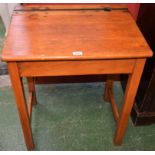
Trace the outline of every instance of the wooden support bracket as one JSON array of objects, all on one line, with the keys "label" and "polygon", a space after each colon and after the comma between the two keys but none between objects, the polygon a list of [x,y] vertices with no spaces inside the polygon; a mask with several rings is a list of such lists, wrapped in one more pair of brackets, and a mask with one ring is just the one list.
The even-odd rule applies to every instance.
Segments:
[{"label": "wooden support bracket", "polygon": [[119,114],[117,106],[114,98],[113,91],[113,84],[115,76],[113,75],[108,75],[105,85],[105,87],[104,96],[103,96],[105,101],[110,102],[112,107],[112,109],[114,116],[116,122],[118,123],[119,119]]},{"label": "wooden support bracket", "polygon": [[109,99],[111,103],[112,108],[114,116],[116,122],[118,122],[119,118],[119,114],[118,110],[114,97],[112,89],[108,89],[108,93]]},{"label": "wooden support bracket", "polygon": [[27,78],[28,86],[29,97],[28,102],[28,115],[31,122],[32,109],[32,105],[33,106],[37,104],[36,98],[35,87],[35,82],[34,78],[27,77],[29,78]]}]

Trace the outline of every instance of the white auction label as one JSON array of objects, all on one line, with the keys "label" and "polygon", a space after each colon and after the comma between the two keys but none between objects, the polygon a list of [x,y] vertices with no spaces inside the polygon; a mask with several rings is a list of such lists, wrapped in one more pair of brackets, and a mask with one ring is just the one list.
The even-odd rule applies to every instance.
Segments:
[{"label": "white auction label", "polygon": [[79,56],[83,55],[83,52],[81,51],[75,51],[71,53],[75,56]]}]

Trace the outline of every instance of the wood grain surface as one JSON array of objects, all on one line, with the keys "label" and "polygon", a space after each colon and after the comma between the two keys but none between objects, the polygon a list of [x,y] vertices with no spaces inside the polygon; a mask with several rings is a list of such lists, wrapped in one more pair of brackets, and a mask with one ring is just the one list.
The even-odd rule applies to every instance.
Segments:
[{"label": "wood grain surface", "polygon": [[[117,10],[113,11],[96,11],[92,10],[88,11],[52,11],[14,11],[11,24],[7,38],[4,45],[2,57],[3,61],[18,61],[57,60],[98,59],[105,59],[130,58],[149,57],[153,55],[150,49],[134,21],[130,15],[128,11]],[[84,55],[78,56],[74,56],[72,53],[76,51],[82,51]],[[91,7],[94,5],[83,5],[83,7]],[[97,6],[101,8],[101,5]],[[122,7],[121,5],[116,7]]]},{"label": "wood grain surface", "polygon": [[123,74],[132,73],[133,69],[134,69],[135,61],[134,59],[128,59],[126,60],[94,60],[74,61],[48,61],[36,62],[38,61],[32,62],[18,62],[18,65],[20,76],[26,77],[30,77],[47,76],[62,76],[81,75],[89,75],[108,74],[112,73],[115,74],[119,74],[119,73]]}]

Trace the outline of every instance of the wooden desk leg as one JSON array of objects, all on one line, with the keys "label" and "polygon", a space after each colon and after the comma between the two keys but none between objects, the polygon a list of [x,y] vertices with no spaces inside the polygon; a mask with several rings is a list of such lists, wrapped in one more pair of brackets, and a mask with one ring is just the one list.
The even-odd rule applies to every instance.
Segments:
[{"label": "wooden desk leg", "polygon": [[110,102],[110,99],[108,90],[111,89],[112,91],[113,83],[113,78],[112,77],[114,76],[110,75],[107,75],[106,83],[105,84],[105,88],[104,92],[103,97],[105,101]]},{"label": "wooden desk leg", "polygon": [[8,63],[8,69],[10,76],[15,97],[19,115],[22,126],[23,131],[25,140],[27,147],[28,150],[30,150],[34,149],[33,137],[32,136],[31,128],[29,119],[28,114],[26,103],[23,87],[22,81],[19,74],[18,69],[17,63],[13,62],[9,62],[11,63]]},{"label": "wooden desk leg", "polygon": [[33,101],[33,105],[36,105],[37,103],[36,96],[35,87],[35,83],[34,78],[30,77],[28,77],[27,80],[29,93],[33,93],[33,99],[34,97]]},{"label": "wooden desk leg", "polygon": [[124,100],[121,110],[120,115],[118,122],[117,130],[116,131],[114,141],[115,145],[120,145],[122,143],[123,137],[125,133],[125,131],[127,127],[128,121],[132,107],[133,105],[137,90],[140,80],[141,76],[144,66],[146,59],[137,59],[135,65],[134,69],[132,74],[130,74],[128,80],[126,89],[125,93]]}]

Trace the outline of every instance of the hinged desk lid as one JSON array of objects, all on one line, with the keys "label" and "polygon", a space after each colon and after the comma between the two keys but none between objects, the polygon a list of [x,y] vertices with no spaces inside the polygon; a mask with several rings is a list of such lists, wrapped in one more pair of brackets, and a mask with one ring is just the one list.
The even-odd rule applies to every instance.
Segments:
[{"label": "hinged desk lid", "polygon": [[[8,35],[5,42],[3,50],[2,59],[5,61],[17,61],[62,60],[85,59],[106,59],[129,58],[150,57],[152,53],[143,36],[142,35],[135,22],[132,18],[125,5],[121,5],[115,4],[111,5],[105,4],[95,4],[75,5],[54,5],[32,6],[25,6],[16,8],[13,15]],[[72,54],[76,52],[80,52],[83,54]],[[111,10],[105,10],[108,8]]]}]

